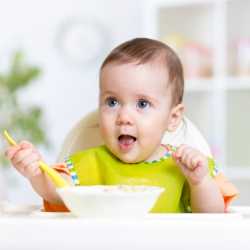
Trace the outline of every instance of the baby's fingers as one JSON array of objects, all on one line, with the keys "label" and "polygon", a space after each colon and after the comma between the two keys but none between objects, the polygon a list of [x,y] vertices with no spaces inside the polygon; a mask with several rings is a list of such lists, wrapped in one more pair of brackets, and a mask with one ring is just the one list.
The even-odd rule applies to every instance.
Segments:
[{"label": "baby's fingers", "polygon": [[202,157],[198,156],[194,156],[191,161],[191,166],[192,164],[193,168],[195,168],[199,167],[203,165],[203,161],[204,161]]},{"label": "baby's fingers", "polygon": [[175,158],[175,160],[177,164],[177,165],[181,170],[185,176],[189,176],[190,172],[190,170],[177,158]]},{"label": "baby's fingers", "polygon": [[26,150],[22,150],[17,157],[18,160],[13,162],[14,167],[23,175],[28,178],[29,178],[36,175],[41,173],[39,166],[39,164],[40,156],[37,154],[32,152],[32,149],[28,149]]},{"label": "baby's fingers", "polygon": [[19,144],[22,149],[33,148],[34,148],[34,145],[31,143],[27,141],[21,141],[20,144]]},{"label": "baby's fingers", "polygon": [[193,151],[192,148],[188,147],[188,146],[183,144],[183,145],[180,146],[174,154],[173,157],[181,163],[187,166],[188,168],[191,164],[191,161],[194,154],[193,155]]},{"label": "baby's fingers", "polygon": [[39,165],[38,161],[35,160],[34,162],[30,163],[25,167],[24,167],[23,171],[23,175],[27,177],[29,179],[36,176],[40,175],[42,172],[39,166]]},{"label": "baby's fingers", "polygon": [[12,159],[12,163],[15,165],[19,165],[18,164],[23,162],[26,158],[26,163],[28,158],[29,160],[29,158],[32,154],[33,150],[32,148],[27,148],[29,149],[22,149],[18,150]]},{"label": "baby's fingers", "polygon": [[28,166],[35,162],[37,162],[37,164],[40,159],[40,155],[38,153],[34,153],[31,148],[31,152],[30,154],[30,149],[27,149],[29,150],[25,150],[27,151],[26,155],[23,154],[24,158],[23,157],[21,161],[19,161],[19,165],[20,164],[25,167],[26,166]]},{"label": "baby's fingers", "polygon": [[15,156],[16,158],[16,155],[19,151],[23,149],[34,148],[34,146],[30,143],[27,141],[21,141],[20,143],[14,146],[10,146],[5,152],[5,156],[10,160],[12,160]]},{"label": "baby's fingers", "polygon": [[13,158],[16,154],[16,153],[22,148],[18,145],[14,146],[10,146],[5,152],[5,156],[10,160],[14,159]]},{"label": "baby's fingers", "polygon": [[183,150],[185,149],[186,145],[183,144],[181,145],[177,148],[175,153],[174,154],[175,157],[179,159],[182,155]]}]

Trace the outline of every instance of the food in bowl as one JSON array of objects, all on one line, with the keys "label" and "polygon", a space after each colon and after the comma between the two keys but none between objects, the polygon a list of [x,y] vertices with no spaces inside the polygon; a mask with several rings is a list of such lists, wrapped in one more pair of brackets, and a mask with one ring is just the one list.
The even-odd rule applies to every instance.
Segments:
[{"label": "food in bowl", "polygon": [[87,186],[69,187],[61,188],[57,189],[57,191],[70,211],[77,216],[84,217],[116,217],[139,216],[147,214],[151,209],[154,205],[160,194],[163,192],[164,188],[160,187],[152,186],[141,186],[119,185],[94,185],[92,186]]}]

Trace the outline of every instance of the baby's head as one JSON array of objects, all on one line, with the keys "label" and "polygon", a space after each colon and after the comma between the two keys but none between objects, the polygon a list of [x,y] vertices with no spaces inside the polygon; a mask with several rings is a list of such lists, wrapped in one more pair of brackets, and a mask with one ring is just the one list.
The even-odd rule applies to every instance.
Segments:
[{"label": "baby's head", "polygon": [[104,61],[101,67],[100,74],[99,122],[101,132],[104,142],[111,152],[123,162],[134,163],[154,159],[160,155],[161,148],[160,144],[165,131],[174,131],[178,126],[182,118],[184,108],[182,102],[184,87],[183,72],[181,63],[178,57],[173,50],[163,43],[155,40],[144,38],[138,38],[126,42],[113,49]]}]

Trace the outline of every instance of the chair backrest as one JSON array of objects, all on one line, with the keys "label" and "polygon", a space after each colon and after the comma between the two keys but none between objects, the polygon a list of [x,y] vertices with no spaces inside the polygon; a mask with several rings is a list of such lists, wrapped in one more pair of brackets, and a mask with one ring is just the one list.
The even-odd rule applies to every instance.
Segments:
[{"label": "chair backrest", "polygon": [[[57,161],[62,162],[64,158],[78,151],[104,144],[100,134],[98,122],[98,115],[97,110],[88,114],[79,121],[76,124],[70,131],[66,137],[64,141],[59,155]],[[170,144],[174,146],[178,146],[181,144],[186,144],[191,146],[199,150],[207,156],[211,156],[211,152],[209,147],[206,141],[197,128],[188,118],[184,117],[183,120],[175,132],[166,132],[161,142],[165,144]]]}]

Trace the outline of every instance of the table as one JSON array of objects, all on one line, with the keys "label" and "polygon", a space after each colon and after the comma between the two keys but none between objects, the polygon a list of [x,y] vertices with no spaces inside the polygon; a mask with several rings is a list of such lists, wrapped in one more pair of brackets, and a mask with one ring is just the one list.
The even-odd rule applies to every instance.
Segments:
[{"label": "table", "polygon": [[244,249],[250,249],[250,208],[244,208],[236,212],[225,214],[153,214],[140,218],[123,218],[119,219],[105,218],[94,219],[88,218],[76,218],[70,214],[60,213],[44,213],[39,211],[37,207],[30,206],[28,209],[19,208],[15,208],[9,211],[2,211],[0,218],[0,249],[5,250],[26,249],[24,250],[47,249],[71,249],[75,250],[82,249],[91,250],[97,249],[118,250],[143,249],[162,250],[168,249],[173,250],[178,249],[207,250],[224,249],[228,250],[235,249],[239,250]]}]

